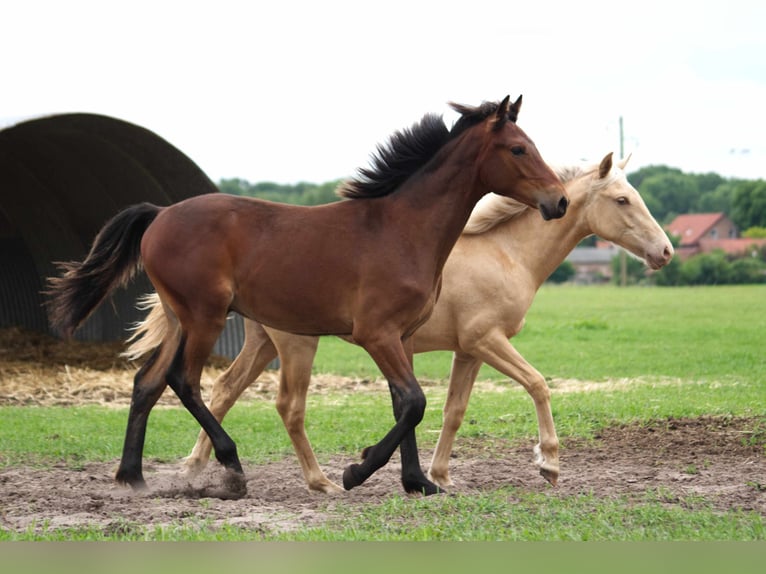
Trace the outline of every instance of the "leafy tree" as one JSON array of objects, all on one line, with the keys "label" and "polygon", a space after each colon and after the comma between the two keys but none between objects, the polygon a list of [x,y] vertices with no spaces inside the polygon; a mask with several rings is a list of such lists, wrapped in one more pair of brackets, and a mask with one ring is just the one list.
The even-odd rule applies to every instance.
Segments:
[{"label": "leafy tree", "polygon": [[731,282],[731,272],[730,265],[723,251],[718,250],[713,252],[700,254],[692,257],[685,261],[681,268],[680,276],[681,284],[692,285],[709,285],[726,284]]},{"label": "leafy tree", "polygon": [[742,233],[742,237],[746,238],[755,239],[766,238],[766,227],[759,226],[755,226],[749,228]]},{"label": "leafy tree", "polygon": [[766,181],[762,180],[754,181],[743,181],[738,184],[734,192],[730,217],[741,229],[747,229],[751,227],[757,226],[761,227],[766,226]]},{"label": "leafy tree", "polygon": [[667,222],[677,215],[693,212],[700,195],[699,188],[696,179],[679,172],[670,172],[650,176],[644,179],[639,188],[640,193],[645,199],[650,197],[656,200],[657,204],[653,204],[655,217]]},{"label": "leafy tree", "polygon": [[729,278],[730,282],[735,284],[766,283],[766,264],[758,259],[751,257],[744,257],[731,262],[731,266]]},{"label": "leafy tree", "polygon": [[682,174],[683,172],[677,168],[673,168],[663,165],[653,165],[644,167],[630,173],[627,176],[628,181],[637,189],[639,189],[645,179],[658,175],[677,174]]},{"label": "leafy tree", "polygon": [[576,271],[574,265],[570,261],[564,260],[548,278],[547,281],[554,283],[563,283],[571,279],[575,275]]},{"label": "leafy tree", "polygon": [[654,272],[651,276],[651,281],[657,285],[662,286],[676,286],[681,284],[681,268],[683,264],[677,256],[672,258],[670,262],[658,271]]},{"label": "leafy tree", "polygon": [[707,213],[722,212],[730,215],[734,193],[738,182],[733,181],[725,181],[711,191],[701,193],[696,207],[696,211],[702,213]]}]

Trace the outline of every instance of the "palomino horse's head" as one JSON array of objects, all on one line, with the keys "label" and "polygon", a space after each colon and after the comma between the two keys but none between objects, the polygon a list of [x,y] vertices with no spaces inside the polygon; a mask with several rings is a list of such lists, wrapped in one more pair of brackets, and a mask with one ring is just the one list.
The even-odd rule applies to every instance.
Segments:
[{"label": "palomino horse's head", "polygon": [[630,156],[614,165],[611,152],[604,157],[592,179],[587,201],[587,214],[588,222],[593,233],[605,239],[616,243],[645,261],[653,269],[659,269],[668,263],[672,258],[674,251],[667,235],[650,213],[639,193],[628,181],[623,170]]},{"label": "palomino horse's head", "polygon": [[[487,114],[485,138],[479,157],[479,179],[490,191],[500,195],[511,197],[531,207],[539,209],[545,220],[560,218],[565,215],[569,201],[566,190],[552,169],[544,162],[532,140],[515,124],[521,105],[521,96],[511,105],[509,95],[499,104],[491,104],[494,109],[493,114]],[[454,109],[464,115],[478,112],[481,108],[472,108],[455,104],[451,104]]]}]

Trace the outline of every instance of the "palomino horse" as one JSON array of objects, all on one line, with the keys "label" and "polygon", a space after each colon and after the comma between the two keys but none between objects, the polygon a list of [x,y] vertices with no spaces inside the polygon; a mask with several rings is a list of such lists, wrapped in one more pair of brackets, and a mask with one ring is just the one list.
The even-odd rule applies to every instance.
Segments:
[{"label": "palomino horse", "polygon": [[508,96],[500,103],[485,103],[478,107],[452,105],[462,115],[450,131],[439,116],[428,115],[410,129],[395,133],[386,146],[380,147],[371,166],[339,190],[349,200],[315,207],[292,206],[221,194],[201,195],[164,208],[146,204],[126,208],[103,226],[84,262],[63,264],[64,276],[51,280],[49,312],[52,324],[68,337],[115,286],[129,279],[141,263],[158,294],[168,321],[163,340],[135,377],[123,453],[115,480],[136,487],[143,487],[142,456],[148,414],[168,384],[210,437],[218,460],[228,469],[226,484],[235,496],[247,491],[235,444],[205,405],[200,394],[200,373],[231,311],[283,331],[311,335],[333,334],[349,336],[369,353],[389,382],[396,422],[382,440],[364,450],[362,463],[347,466],[342,479],[347,490],[360,484],[388,461],[397,447],[401,447],[403,487],[409,492],[435,493],[440,489],[427,479],[419,465],[414,430],[425,410],[425,397],[412,371],[410,335],[430,314],[439,289],[442,267],[477,201],[488,192],[513,197],[540,211],[545,219],[562,217],[569,202],[562,184],[515,121],[522,100],[510,105]]},{"label": "palomino horse", "polygon": [[[571,200],[566,219],[544,225],[531,209],[500,196],[486,196],[477,206],[444,266],[441,293],[430,319],[413,334],[415,353],[437,350],[453,350],[454,354],[442,429],[430,468],[430,478],[443,488],[452,484],[447,469],[453,442],[462,421],[479,367],[484,361],[523,386],[533,399],[538,417],[540,441],[535,447],[536,463],[544,477],[554,485],[559,477],[558,441],[551,412],[549,390],[543,377],[512,346],[508,340],[521,330],[525,316],[540,285],[582,239],[591,234],[616,242],[656,269],[666,264],[674,252],[668,238],[649,212],[637,191],[628,182],[623,171],[626,160],[613,167],[610,153],[597,166],[561,168],[558,174],[564,183]],[[318,338],[286,334],[245,320],[245,345],[231,366],[214,383],[210,409],[219,421],[273,358],[280,354],[281,368],[277,406],[295,448],[310,490],[329,492],[340,490],[320,470],[304,429],[305,399]],[[156,294],[146,298],[151,311],[134,336],[139,337],[126,354],[141,355],[155,346],[166,322]],[[202,431],[186,464],[190,475],[201,471],[210,456],[210,441]]]}]

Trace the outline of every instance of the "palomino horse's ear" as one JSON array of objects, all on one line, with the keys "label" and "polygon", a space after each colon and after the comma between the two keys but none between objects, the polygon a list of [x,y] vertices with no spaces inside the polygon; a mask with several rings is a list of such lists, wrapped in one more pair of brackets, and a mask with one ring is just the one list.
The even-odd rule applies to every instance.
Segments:
[{"label": "palomino horse's ear", "polygon": [[518,113],[519,113],[522,101],[522,94],[517,99],[509,108],[508,116],[509,120],[515,123],[517,121]]},{"label": "palomino horse's ear", "polygon": [[610,171],[612,167],[612,160],[613,152],[609,152],[602,160],[599,166],[599,178],[604,178]]},{"label": "palomino horse's ear", "polygon": [[627,157],[617,162],[617,166],[623,171],[625,167],[632,155],[632,153],[629,153]]},{"label": "palomino horse's ear", "polygon": [[498,130],[508,121],[509,117],[509,105],[510,97],[511,96],[507,95],[498,106],[492,127],[493,130]]}]

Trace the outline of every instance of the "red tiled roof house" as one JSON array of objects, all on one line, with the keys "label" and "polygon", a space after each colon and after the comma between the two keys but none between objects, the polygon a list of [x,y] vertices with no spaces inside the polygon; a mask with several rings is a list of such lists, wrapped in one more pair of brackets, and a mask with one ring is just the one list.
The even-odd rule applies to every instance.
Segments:
[{"label": "red tiled roof house", "polygon": [[766,239],[758,239],[740,238],[737,226],[722,212],[714,213],[687,214],[676,217],[666,228],[669,233],[680,238],[680,242],[675,254],[682,259],[701,253],[706,253],[719,249],[733,255],[742,255],[754,246],[766,245]]}]

